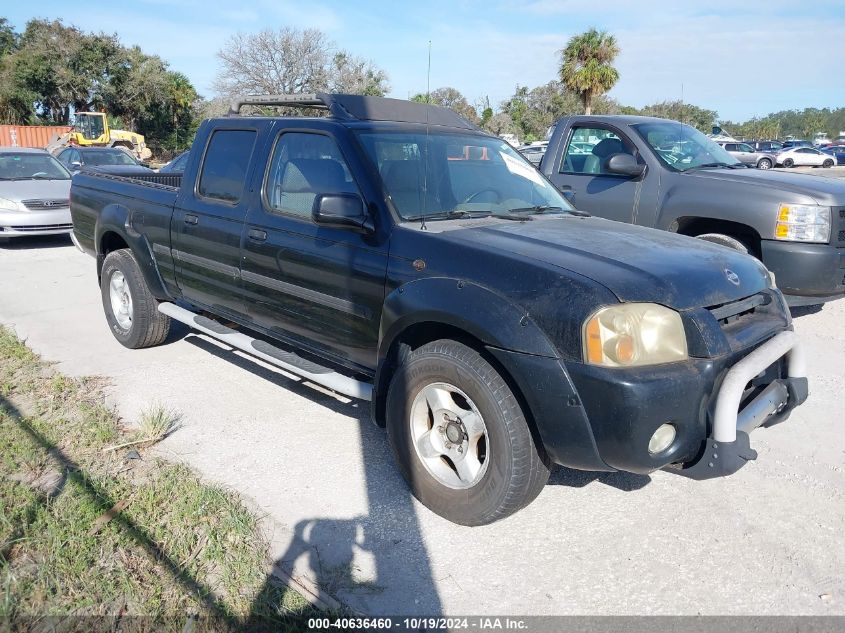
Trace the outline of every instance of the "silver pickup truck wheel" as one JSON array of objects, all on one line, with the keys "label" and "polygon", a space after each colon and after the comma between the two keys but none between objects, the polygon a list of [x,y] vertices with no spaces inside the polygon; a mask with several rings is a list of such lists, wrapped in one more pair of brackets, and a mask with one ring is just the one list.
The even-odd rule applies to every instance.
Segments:
[{"label": "silver pickup truck wheel", "polygon": [[133,349],[153,346],[162,343],[168,335],[171,321],[169,317],[159,312],[157,308],[158,302],[149,289],[133,254],[127,248],[111,252],[106,256],[101,273],[101,293],[104,310],[113,335],[124,346]]},{"label": "silver pickup truck wheel", "polygon": [[455,523],[472,526],[487,524],[510,515],[528,504],[539,494],[549,477],[548,462],[534,442],[528,423],[517,399],[502,376],[474,349],[452,340],[441,340],[426,344],[406,355],[394,374],[387,396],[387,427],[389,440],[398,463],[414,495],[431,510]]}]

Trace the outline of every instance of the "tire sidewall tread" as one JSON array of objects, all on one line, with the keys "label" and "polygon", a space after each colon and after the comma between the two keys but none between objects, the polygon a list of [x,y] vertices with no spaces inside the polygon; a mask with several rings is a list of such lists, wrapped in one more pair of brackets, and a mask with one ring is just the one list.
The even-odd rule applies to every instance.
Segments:
[{"label": "tire sidewall tread", "polygon": [[[407,355],[396,371],[390,384],[387,403],[388,439],[400,468],[416,497],[433,511],[456,523],[464,525],[483,525],[505,517],[528,505],[542,489],[549,477],[548,465],[538,451],[518,401],[505,381],[492,366],[475,350],[455,341],[441,340],[425,345]],[[427,471],[414,450],[409,425],[410,407],[413,399],[423,386],[440,381],[450,383],[464,391],[474,402],[485,421],[488,437],[487,469],[481,481],[469,489],[455,490],[440,483]]]},{"label": "tire sidewall tread", "polygon": [[[124,346],[131,349],[136,349],[154,346],[163,342],[169,333],[171,321],[169,317],[158,312],[158,301],[151,293],[134,256],[128,248],[110,252],[104,260],[101,275],[101,295],[106,318],[113,335]],[[117,269],[123,274],[129,289],[133,305],[132,324],[129,330],[124,330],[117,322],[112,311],[109,292],[109,286],[112,275]]]}]

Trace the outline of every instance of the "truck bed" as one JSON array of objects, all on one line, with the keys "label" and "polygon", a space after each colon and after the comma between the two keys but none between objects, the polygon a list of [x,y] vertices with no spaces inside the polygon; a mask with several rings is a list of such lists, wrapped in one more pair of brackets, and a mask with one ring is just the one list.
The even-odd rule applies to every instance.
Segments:
[{"label": "truck bed", "polygon": [[74,176],[71,194],[71,211],[76,239],[83,250],[94,252],[98,224],[101,228],[110,222],[110,216],[138,219],[147,227],[167,228],[179,193],[182,178],[181,174],[160,174],[156,173],[124,175],[117,173],[101,173],[93,171],[82,171]]}]

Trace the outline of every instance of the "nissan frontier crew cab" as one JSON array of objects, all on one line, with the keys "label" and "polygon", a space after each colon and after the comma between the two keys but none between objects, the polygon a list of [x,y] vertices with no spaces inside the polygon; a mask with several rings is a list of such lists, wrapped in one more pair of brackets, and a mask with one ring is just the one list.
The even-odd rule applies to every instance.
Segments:
[{"label": "nissan frontier crew cab", "polygon": [[845,183],[829,178],[748,167],[698,130],[675,121],[650,117],[612,116],[570,116],[557,121],[539,169],[569,198],[576,208],[604,218],[695,236],[754,255],[774,273],[777,285],[783,291],[790,306],[813,305],[845,297]]},{"label": "nissan frontier crew cab", "polygon": [[[389,443],[414,495],[433,511],[459,524],[482,525],[504,517],[529,504],[544,486],[554,463],[583,470],[646,473],[662,468],[697,480],[732,474],[756,456],[748,438],[753,429],[782,421],[808,396],[805,361],[781,292],[758,259],[705,241],[593,217],[574,209],[550,182],[506,142],[482,132],[448,109],[398,100],[334,94],[249,97],[234,103],[229,117],[205,121],[199,129],[183,176],[79,173],[72,183],[71,205],[76,243],[95,258],[108,327],[123,346],[140,348],[164,343],[173,319],[311,382],[371,403],[372,420],[387,430]],[[326,117],[246,117],[238,114],[246,104],[300,106],[325,110]]]}]

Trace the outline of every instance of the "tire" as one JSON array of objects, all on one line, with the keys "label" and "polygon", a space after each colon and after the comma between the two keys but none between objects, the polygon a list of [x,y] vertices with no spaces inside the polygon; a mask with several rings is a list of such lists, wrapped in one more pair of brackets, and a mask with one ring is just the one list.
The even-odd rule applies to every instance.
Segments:
[{"label": "tire", "polygon": [[757,168],[759,169],[766,170],[770,169],[772,166],[772,161],[764,158],[760,160],[757,164]]},{"label": "tire", "polygon": [[112,333],[121,344],[130,349],[137,349],[159,345],[166,339],[170,329],[171,319],[157,310],[158,301],[152,294],[142,275],[134,255],[127,248],[110,252],[104,260],[101,276],[101,294],[105,315]]},{"label": "tire", "polygon": [[829,159],[828,159],[824,161],[822,167],[825,168],[830,168],[833,166],[834,162],[833,160]]},{"label": "tire", "polygon": [[499,373],[476,351],[454,340],[439,340],[424,345],[404,356],[391,381],[386,402],[388,439],[398,464],[415,497],[429,509],[452,522],[468,526],[484,525],[509,516],[534,500],[547,482],[550,474],[548,462],[535,445],[529,425],[515,396]]},{"label": "tire", "polygon": [[738,239],[727,235],[715,233],[709,233],[696,236],[697,238],[727,247],[746,254],[750,252],[749,248],[745,243]]},{"label": "tire", "polygon": [[786,168],[792,168],[794,165],[794,160],[790,158],[788,158],[783,161],[783,166]]}]

